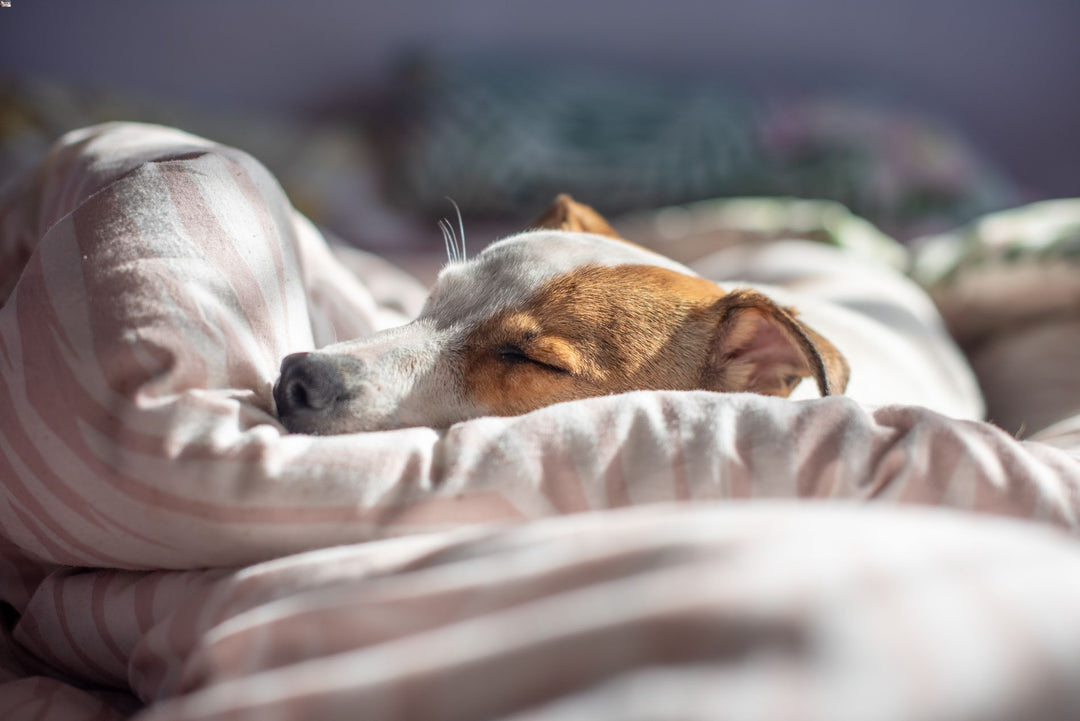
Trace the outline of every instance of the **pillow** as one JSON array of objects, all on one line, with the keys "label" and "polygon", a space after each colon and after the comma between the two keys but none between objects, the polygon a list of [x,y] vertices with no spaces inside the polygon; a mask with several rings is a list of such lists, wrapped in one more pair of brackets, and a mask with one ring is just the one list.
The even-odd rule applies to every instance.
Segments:
[{"label": "pillow", "polygon": [[623,236],[682,262],[692,264],[709,254],[730,246],[745,244],[757,245],[780,240],[805,239],[840,248],[882,266],[905,271],[910,261],[907,249],[866,220],[837,202],[790,198],[748,197],[709,200],[630,214],[620,219],[617,224]]}]

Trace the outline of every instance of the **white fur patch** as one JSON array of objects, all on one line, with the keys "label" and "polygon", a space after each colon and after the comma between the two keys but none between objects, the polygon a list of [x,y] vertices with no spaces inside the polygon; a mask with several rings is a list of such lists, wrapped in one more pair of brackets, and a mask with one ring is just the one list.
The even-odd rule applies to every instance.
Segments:
[{"label": "white fur patch", "polygon": [[507,309],[522,305],[550,280],[586,265],[649,265],[662,267],[692,276],[697,275],[685,266],[663,256],[625,242],[599,235],[547,230],[536,230],[514,235],[493,244],[468,263],[452,264],[442,270],[420,317],[432,319],[438,327],[459,324],[471,325]]}]

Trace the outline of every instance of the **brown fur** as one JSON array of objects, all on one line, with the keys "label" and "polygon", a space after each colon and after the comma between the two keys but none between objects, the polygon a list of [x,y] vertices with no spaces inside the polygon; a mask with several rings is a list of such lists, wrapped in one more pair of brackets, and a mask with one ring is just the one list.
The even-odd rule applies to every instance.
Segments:
[{"label": "brown fur", "polygon": [[545,212],[530,225],[530,228],[558,230],[598,234],[624,241],[611,226],[606,219],[591,207],[575,201],[568,195],[564,193],[558,195]]},{"label": "brown fur", "polygon": [[498,414],[518,414],[560,401],[644,389],[746,391],[787,396],[801,377],[814,376],[823,395],[842,391],[847,379],[846,364],[833,346],[794,319],[792,313],[752,290],[726,293],[709,281],[653,266],[587,266],[549,281],[525,306],[492,318],[471,334],[466,344],[465,381],[477,400]]}]

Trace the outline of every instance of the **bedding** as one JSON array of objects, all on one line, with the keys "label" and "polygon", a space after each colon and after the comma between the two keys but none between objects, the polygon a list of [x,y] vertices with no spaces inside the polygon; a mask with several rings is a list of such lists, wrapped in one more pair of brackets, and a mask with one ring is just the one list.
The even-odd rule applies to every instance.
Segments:
[{"label": "bedding", "polygon": [[67,134],[39,169],[0,201],[0,405],[0,618],[0,717],[13,719],[608,718],[853,719],[1073,718],[1080,714],[1080,547],[1080,424],[1068,418],[1021,441],[990,423],[952,418],[917,406],[862,406],[845,397],[797,401],[742,394],[643,392],[556,405],[521,417],[477,419],[445,429],[418,428],[334,437],[289,436],[275,421],[270,390],[281,356],[401,323],[414,311],[422,291],[374,257],[330,248],[262,166],[244,153],[172,129],[115,122]]}]

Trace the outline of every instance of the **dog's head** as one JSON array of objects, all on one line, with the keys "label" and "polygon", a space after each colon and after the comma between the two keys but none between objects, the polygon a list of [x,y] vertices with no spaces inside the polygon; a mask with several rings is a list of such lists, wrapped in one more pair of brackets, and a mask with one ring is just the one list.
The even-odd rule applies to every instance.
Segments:
[{"label": "dog's head", "polygon": [[445,266],[416,321],[366,338],[286,357],[274,393],[281,422],[292,432],[331,434],[422,425],[440,427],[482,415],[516,415],[561,401],[646,389],[745,391],[786,397],[803,377],[813,377],[822,395],[844,392],[848,373],[846,361],[830,343],[796,319],[794,312],[749,289],[726,292],[675,262],[619,238],[606,221],[592,209],[561,195],[532,229],[494,243],[470,261]]}]

